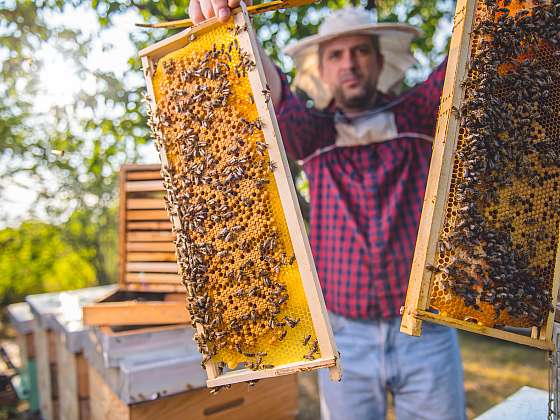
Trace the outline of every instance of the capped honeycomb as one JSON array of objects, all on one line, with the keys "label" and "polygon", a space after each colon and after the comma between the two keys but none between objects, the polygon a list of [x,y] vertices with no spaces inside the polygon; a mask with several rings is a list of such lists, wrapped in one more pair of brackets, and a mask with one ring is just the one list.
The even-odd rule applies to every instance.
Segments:
[{"label": "capped honeycomb", "polygon": [[177,233],[176,249],[180,275],[187,290],[187,307],[199,331],[195,336],[199,349],[204,355],[203,364],[211,359],[220,371],[245,367],[255,370],[266,369],[289,363],[320,358],[320,352],[274,175],[277,164],[270,159],[261,119],[255,104],[255,96],[260,94],[267,103],[270,99],[270,91],[253,92],[247,75],[256,67],[252,53],[240,47],[238,36],[248,28],[235,25],[231,19],[228,24],[216,26],[212,30],[192,34],[187,45],[160,58],[152,80],[156,105],[150,114],[150,123],[158,149],[165,150],[169,165],[162,168],[169,214],[181,219],[181,228]]},{"label": "capped honeycomb", "polygon": [[560,208],[560,5],[541,2],[484,0],[477,3],[470,43],[470,61],[466,78],[462,83],[464,95],[460,109],[453,109],[454,117],[459,119],[459,133],[444,221],[433,264],[427,267],[434,275],[430,296],[430,306],[445,316],[489,326],[539,327],[545,323],[552,308],[552,291],[559,232]]}]

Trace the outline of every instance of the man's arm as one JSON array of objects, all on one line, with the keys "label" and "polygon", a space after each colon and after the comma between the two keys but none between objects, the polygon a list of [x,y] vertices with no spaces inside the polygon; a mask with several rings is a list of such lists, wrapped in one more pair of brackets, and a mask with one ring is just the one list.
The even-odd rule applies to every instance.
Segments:
[{"label": "man's arm", "polygon": [[446,73],[447,57],[430,75],[426,81],[414,87],[409,98],[412,103],[411,109],[415,109],[415,129],[429,136],[433,136],[435,132],[441,96]]}]

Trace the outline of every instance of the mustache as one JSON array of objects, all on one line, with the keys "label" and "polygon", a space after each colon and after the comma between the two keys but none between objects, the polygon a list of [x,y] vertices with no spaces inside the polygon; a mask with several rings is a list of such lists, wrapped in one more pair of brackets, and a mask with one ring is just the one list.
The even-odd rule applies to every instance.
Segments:
[{"label": "mustache", "polygon": [[363,77],[364,76],[360,73],[362,72],[351,70],[353,71],[344,71],[346,72],[340,74],[338,80],[342,83],[347,81],[357,79],[355,78],[362,79]]}]

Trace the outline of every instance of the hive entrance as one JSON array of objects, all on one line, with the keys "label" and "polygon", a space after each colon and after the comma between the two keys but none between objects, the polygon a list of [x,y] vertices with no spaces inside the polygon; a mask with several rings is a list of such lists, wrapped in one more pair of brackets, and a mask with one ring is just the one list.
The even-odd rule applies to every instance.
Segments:
[{"label": "hive entrance", "polygon": [[465,95],[460,108],[454,110],[460,126],[449,194],[444,214],[444,222],[433,265],[427,268],[435,273],[429,303],[445,317],[473,321],[489,326],[541,327],[552,309],[552,289],[558,243],[558,232],[560,217],[560,53],[560,5],[512,1],[500,2],[479,2],[475,15],[471,40],[471,60],[467,77],[463,84]]}]

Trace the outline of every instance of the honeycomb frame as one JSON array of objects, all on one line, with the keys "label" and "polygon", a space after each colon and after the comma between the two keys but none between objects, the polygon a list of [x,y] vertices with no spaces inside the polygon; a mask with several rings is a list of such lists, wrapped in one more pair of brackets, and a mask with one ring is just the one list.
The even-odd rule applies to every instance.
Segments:
[{"label": "honeycomb frame", "polygon": [[[457,3],[447,69],[438,118],[432,158],[409,285],[405,305],[402,309],[401,331],[411,335],[421,335],[421,322],[425,320],[473,332],[548,350],[553,349],[552,332],[560,275],[560,245],[558,225],[547,226],[552,237],[540,238],[538,252],[528,259],[530,265],[536,260],[541,260],[542,244],[548,245],[549,261],[546,271],[546,280],[539,283],[546,285],[539,291],[550,299],[548,312],[542,316],[540,323],[519,316],[515,317],[505,310],[496,310],[494,317],[487,315],[493,308],[478,298],[467,296],[473,302],[465,303],[467,298],[455,293],[447,280],[449,274],[438,269],[453,260],[465,258],[460,247],[450,246],[446,238],[452,235],[460,224],[457,215],[462,210],[454,207],[457,186],[464,178],[462,159],[473,159],[463,152],[465,133],[463,111],[469,111],[465,104],[477,85],[468,83],[477,77],[470,68],[482,40],[488,40],[477,34],[477,30],[488,14],[490,1],[471,1],[463,0]],[[512,16],[518,11],[528,9],[527,14],[532,14],[532,7],[546,5],[542,1],[535,4],[513,0],[504,2],[497,0],[495,19],[499,20],[500,13]],[[529,231],[529,220],[533,225],[536,220],[527,218],[527,225],[520,228],[521,221],[518,212],[513,214],[513,221],[508,231],[512,238],[516,227],[518,231]],[[496,77],[503,77],[510,70],[500,61]],[[527,57],[513,54],[509,62],[516,60],[520,62]],[[542,44],[537,44],[535,55],[544,55]],[[506,187],[494,187],[501,199]],[[466,269],[470,275],[477,261],[471,259],[470,266]],[[510,200],[503,208],[513,208],[515,203]],[[497,213],[483,215],[495,221]],[[528,330],[527,335],[521,329],[510,329],[506,327],[522,327]],[[531,242],[524,237],[515,239],[519,242]],[[473,197],[472,204],[482,200]],[[538,135],[542,138],[543,131],[541,126]],[[521,186],[513,185],[511,191]]]},{"label": "honeycomb frame", "polygon": [[[260,57],[257,51],[258,46],[247,10],[242,3],[242,11],[230,18],[230,33],[233,37],[240,58],[251,63],[245,71],[246,82],[249,88],[250,105],[238,108],[254,108],[265,145],[258,153],[267,155],[271,176],[266,188],[270,195],[263,195],[275,206],[274,221],[282,220],[278,229],[280,237],[286,232],[288,239],[281,243],[286,251],[292,251],[290,260],[295,262],[292,274],[299,276],[299,284],[287,284],[288,289],[293,286],[302,290],[298,305],[306,305],[313,332],[302,339],[290,339],[290,334],[283,333],[278,342],[274,338],[270,340],[270,346],[273,350],[289,341],[303,355],[286,363],[270,364],[249,368],[238,368],[240,364],[227,348],[204,358],[203,362],[208,378],[207,387],[220,387],[243,381],[251,383],[260,379],[320,368],[328,368],[331,380],[340,380],[339,356],[326,310],[303,220],[297,202],[296,194],[268,90]],[[158,67],[161,73],[167,57],[176,57],[192,43],[224,30],[224,26],[212,18],[204,23],[187,29],[140,52],[147,85],[150,112],[158,114],[158,94],[164,96],[159,90]],[[160,141],[156,140],[162,166],[162,175],[168,179],[166,187],[169,202],[173,203],[176,195],[169,181],[170,169],[174,167],[176,155],[172,153],[173,144],[162,135]],[[189,221],[172,209],[171,203],[168,210],[174,229],[178,234],[178,242]],[[179,274],[184,278],[189,266],[179,259],[180,250],[177,244]],[[204,323],[193,320],[199,336],[204,334]],[[217,360],[225,354],[231,359],[224,365],[223,359]],[[295,318],[285,318],[292,328]],[[257,345],[266,348],[267,344],[257,340]],[[196,297],[186,282],[188,293]],[[164,109],[167,103],[162,103],[159,108]],[[224,373],[224,366],[232,369]],[[211,227],[208,236],[216,230]],[[260,352],[266,359],[267,352]],[[314,352],[319,356],[308,357]],[[292,291],[287,305],[289,309]],[[215,238],[220,238],[223,229]],[[239,82],[241,76],[235,72]],[[285,269],[281,267],[279,277]],[[315,340],[308,340],[311,334]],[[310,353],[309,346],[314,343]],[[232,90],[242,88],[235,86]],[[222,237],[223,243],[228,240]],[[225,311],[229,311],[226,303]],[[235,51],[230,54],[235,57]]]}]

